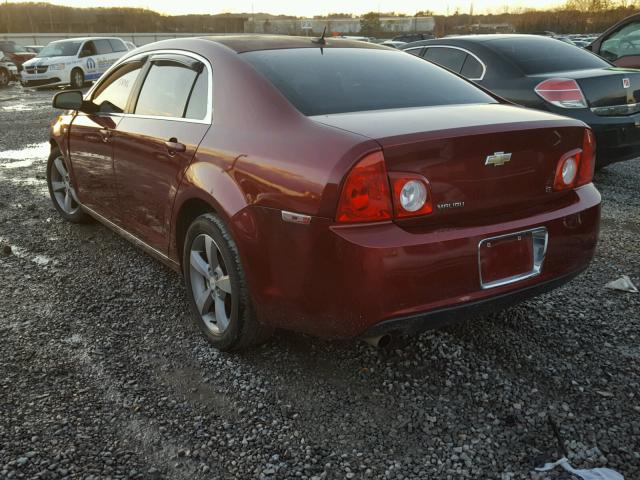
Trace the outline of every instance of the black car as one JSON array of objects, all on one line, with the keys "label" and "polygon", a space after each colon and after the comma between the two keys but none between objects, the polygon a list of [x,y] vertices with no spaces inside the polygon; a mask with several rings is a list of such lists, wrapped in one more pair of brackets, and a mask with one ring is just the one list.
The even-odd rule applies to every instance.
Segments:
[{"label": "black car", "polygon": [[590,125],[596,135],[597,149],[597,167],[601,168],[611,163],[640,157],[640,70],[617,68],[607,61],[590,52],[552,38],[532,35],[476,35],[422,41],[404,45],[400,49],[445,67],[459,74],[502,97],[515,103],[579,119]]},{"label": "black car", "polygon": [[401,42],[406,42],[406,43],[418,41],[432,39],[436,37],[432,34],[416,33],[409,33],[403,34],[392,38],[392,41]]}]

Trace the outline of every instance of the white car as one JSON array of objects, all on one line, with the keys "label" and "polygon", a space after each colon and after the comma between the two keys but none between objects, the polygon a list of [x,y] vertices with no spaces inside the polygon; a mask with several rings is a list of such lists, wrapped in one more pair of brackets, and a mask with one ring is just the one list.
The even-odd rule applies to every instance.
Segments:
[{"label": "white car", "polygon": [[21,84],[26,87],[35,87],[69,85],[73,88],[81,88],[86,82],[96,80],[114,63],[128,51],[127,47],[121,39],[110,37],[95,37],[91,38],[76,38],[51,42],[34,58],[23,63],[23,69],[21,73]]},{"label": "white car", "polygon": [[0,52],[0,87],[7,86],[10,81],[18,78],[18,67]]}]

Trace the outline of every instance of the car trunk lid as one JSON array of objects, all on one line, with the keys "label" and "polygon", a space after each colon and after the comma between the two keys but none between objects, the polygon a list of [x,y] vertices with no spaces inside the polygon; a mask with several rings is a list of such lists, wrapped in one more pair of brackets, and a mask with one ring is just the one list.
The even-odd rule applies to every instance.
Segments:
[{"label": "car trunk lid", "polygon": [[636,113],[640,110],[636,105],[640,102],[640,71],[632,69],[618,68],[613,67],[604,69],[594,69],[553,73],[549,74],[531,76],[531,78],[541,81],[553,78],[566,78],[575,80],[580,87],[591,109],[597,114],[603,116],[609,116],[628,115]]},{"label": "car trunk lid", "polygon": [[581,147],[585,126],[581,122],[533,110],[497,104],[493,105],[469,105],[362,112],[312,117],[316,121],[375,139],[382,148],[388,172],[420,173],[430,182],[434,212],[424,218],[401,221],[407,224],[460,222],[471,223],[486,221],[486,217],[514,216],[526,211],[542,211],[564,194],[551,191],[557,164],[561,156],[571,150]]}]

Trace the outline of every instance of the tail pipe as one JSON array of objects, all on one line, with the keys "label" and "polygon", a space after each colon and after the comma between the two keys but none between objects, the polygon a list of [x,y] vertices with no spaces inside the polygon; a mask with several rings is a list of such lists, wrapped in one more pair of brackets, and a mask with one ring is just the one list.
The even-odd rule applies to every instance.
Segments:
[{"label": "tail pipe", "polygon": [[375,348],[387,348],[391,343],[393,337],[389,334],[384,334],[379,336],[367,337],[363,338],[363,340]]}]

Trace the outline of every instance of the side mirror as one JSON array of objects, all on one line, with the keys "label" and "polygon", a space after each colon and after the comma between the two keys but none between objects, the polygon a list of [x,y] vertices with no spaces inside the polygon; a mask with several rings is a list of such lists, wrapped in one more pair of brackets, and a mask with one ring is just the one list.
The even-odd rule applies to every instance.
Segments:
[{"label": "side mirror", "polygon": [[80,91],[64,91],[56,94],[53,99],[53,107],[58,109],[69,110],[82,110],[84,103],[83,96]]}]

